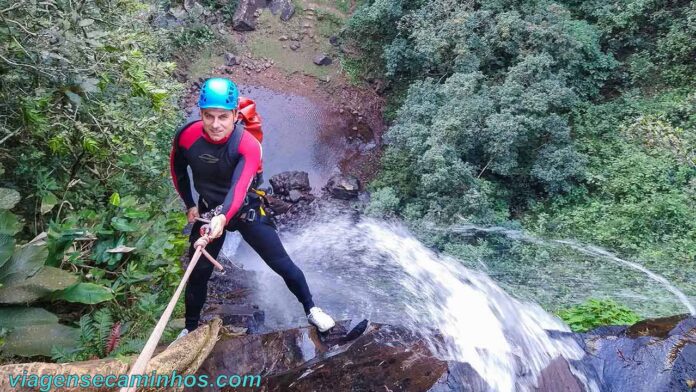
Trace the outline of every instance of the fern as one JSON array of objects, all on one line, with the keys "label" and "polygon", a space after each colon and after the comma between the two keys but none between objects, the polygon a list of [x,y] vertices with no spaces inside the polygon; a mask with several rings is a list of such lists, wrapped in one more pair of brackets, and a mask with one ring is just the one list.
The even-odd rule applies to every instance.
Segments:
[{"label": "fern", "polygon": [[80,340],[81,346],[89,346],[93,342],[95,337],[97,333],[95,328],[93,325],[93,321],[91,315],[85,315],[80,318],[79,324],[80,330]]},{"label": "fern", "polygon": [[78,361],[82,359],[82,354],[84,350],[80,348],[74,349],[58,348],[60,347],[53,346],[51,350],[51,356],[52,360],[58,363],[65,363]]},{"label": "fern", "polygon": [[77,348],[71,351],[61,350],[52,350],[52,358],[58,362],[67,362],[90,359],[95,357],[102,358],[106,356],[117,343],[112,336],[112,329],[114,325],[111,313],[108,309],[103,308],[90,315],[85,315],[81,317],[79,321],[80,333],[79,344]]},{"label": "fern", "polygon": [[106,346],[107,346],[113,324],[111,313],[105,307],[95,312],[93,317],[94,319],[94,325],[96,332],[96,339],[93,341],[100,357],[104,357],[106,352]]},{"label": "fern", "polygon": [[146,339],[142,338],[131,338],[133,339],[128,339],[122,342],[111,354],[111,356],[119,356],[137,353],[140,353],[144,347],[146,343]]}]

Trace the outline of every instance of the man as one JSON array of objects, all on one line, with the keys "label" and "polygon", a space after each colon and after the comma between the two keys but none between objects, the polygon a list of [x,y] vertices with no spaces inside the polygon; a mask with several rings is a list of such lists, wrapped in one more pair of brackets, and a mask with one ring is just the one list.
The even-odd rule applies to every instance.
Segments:
[{"label": "man", "polygon": [[[201,235],[200,230],[204,223],[197,219],[203,214],[210,215],[209,236],[214,239],[221,237],[225,230],[238,230],[246,242],[257,252],[270,268],[281,276],[290,290],[302,305],[310,323],[314,324],[323,333],[335,325],[334,320],[320,308],[315,306],[303,272],[291,260],[280,241],[275,224],[263,207],[263,198],[251,190],[257,187],[260,180],[262,156],[260,118],[256,113],[254,101],[239,96],[237,87],[231,80],[224,78],[210,78],[202,85],[198,102],[202,119],[188,124],[176,133],[170,157],[170,166],[174,185],[186,206],[188,223],[194,223],[191,233],[189,254],[194,254],[193,244]],[[197,328],[201,311],[207,296],[207,284],[213,269],[213,264],[203,260],[194,267],[185,291],[185,328],[178,337],[183,336]],[[224,243],[224,237],[209,243],[206,249],[213,257],[217,257]],[[200,195],[196,206],[191,192],[187,167],[191,168],[194,186]]]}]

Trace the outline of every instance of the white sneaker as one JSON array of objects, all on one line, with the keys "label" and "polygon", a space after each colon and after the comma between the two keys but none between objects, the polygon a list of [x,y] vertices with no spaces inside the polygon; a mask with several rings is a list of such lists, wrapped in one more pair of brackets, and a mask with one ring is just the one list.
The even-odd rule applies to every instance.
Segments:
[{"label": "white sneaker", "polygon": [[167,348],[171,347],[173,344],[181,338],[189,334],[189,332],[185,327],[180,333],[175,339],[175,340],[170,343]]},{"label": "white sneaker", "polygon": [[334,327],[336,322],[327,314],[320,308],[315,306],[310,309],[310,313],[307,317],[309,322],[317,327],[320,332],[324,332]]}]

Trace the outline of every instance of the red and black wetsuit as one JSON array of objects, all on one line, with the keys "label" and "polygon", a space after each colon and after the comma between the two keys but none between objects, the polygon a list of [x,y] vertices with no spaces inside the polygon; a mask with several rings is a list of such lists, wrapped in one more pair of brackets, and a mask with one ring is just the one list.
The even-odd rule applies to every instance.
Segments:
[{"label": "red and black wetsuit", "polygon": [[198,120],[183,127],[175,137],[170,159],[170,166],[174,185],[188,209],[195,206],[190,187],[187,166],[191,167],[194,186],[199,194],[203,212],[213,209],[222,204],[222,212],[230,223],[239,210],[249,189],[253,184],[261,165],[262,151],[261,144],[250,132],[246,131],[242,122],[237,122],[234,130],[227,138],[214,142],[203,130],[202,120]]},{"label": "red and black wetsuit", "polygon": [[[188,209],[196,205],[193,199],[187,167],[191,167],[194,185],[200,196],[198,206],[200,214],[209,211],[220,205],[227,218],[226,229],[239,231],[245,241],[257,252],[270,268],[281,276],[290,290],[295,295],[307,314],[314,305],[304,274],[293,262],[282,245],[272,218],[257,213],[253,220],[237,218],[250,186],[254,185],[261,167],[262,149],[259,140],[249,131],[248,123],[237,122],[234,131],[225,139],[215,142],[203,131],[202,120],[187,124],[175,135],[170,158],[171,174],[175,187]],[[201,311],[207,296],[207,284],[213,270],[212,263],[204,261],[196,264],[185,290],[186,328],[191,331],[197,328]],[[194,254],[193,244],[199,238],[202,222],[196,221],[191,231],[189,254]],[[216,259],[224,242],[223,237],[208,244],[206,250]],[[243,208],[258,208],[259,198],[249,198],[249,205]]]}]

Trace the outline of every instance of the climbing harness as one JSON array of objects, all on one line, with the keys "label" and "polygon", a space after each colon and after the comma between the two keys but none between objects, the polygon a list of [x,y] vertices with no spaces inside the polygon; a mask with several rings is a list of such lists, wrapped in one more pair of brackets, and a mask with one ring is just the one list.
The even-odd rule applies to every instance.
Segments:
[{"label": "climbing harness", "polygon": [[[239,219],[249,222],[253,222],[257,217],[257,208],[258,210],[258,215],[265,217],[268,215],[266,211],[271,212],[268,208],[269,202],[267,196],[268,192],[254,188],[250,188],[250,190],[245,198],[244,204],[240,210],[242,210],[242,214],[239,214]],[[259,201],[258,207],[251,207],[245,210],[244,207],[250,205],[253,198]]]}]

